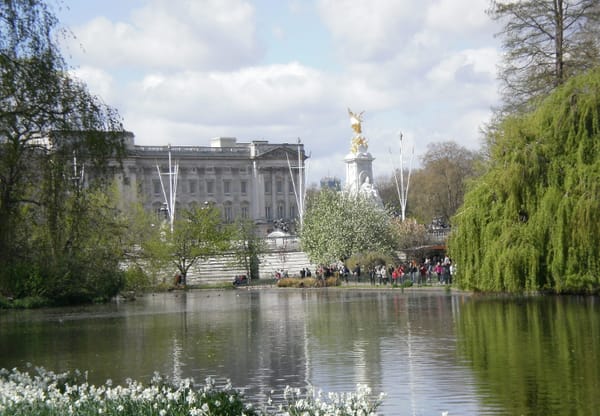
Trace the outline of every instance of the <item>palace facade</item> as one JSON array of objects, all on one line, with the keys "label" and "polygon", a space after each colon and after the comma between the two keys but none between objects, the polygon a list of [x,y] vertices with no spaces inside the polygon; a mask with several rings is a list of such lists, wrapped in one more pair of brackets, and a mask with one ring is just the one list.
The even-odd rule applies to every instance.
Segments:
[{"label": "palace facade", "polygon": [[[211,139],[210,146],[146,146],[134,145],[134,134],[128,133],[126,137],[127,147],[127,156],[123,162],[123,171],[116,176],[124,202],[140,202],[148,210],[163,215],[171,194],[175,196],[176,205],[175,214],[182,209],[212,204],[221,209],[223,220],[229,223],[240,217],[254,220],[264,232],[268,233],[274,229],[275,222],[288,224],[292,230],[299,215],[298,198],[301,187],[305,186],[304,165],[307,158],[303,144],[273,143],[263,140],[254,140],[248,143],[238,142],[236,138],[222,137]],[[176,170],[176,188],[169,190],[169,172],[174,175]]]}]

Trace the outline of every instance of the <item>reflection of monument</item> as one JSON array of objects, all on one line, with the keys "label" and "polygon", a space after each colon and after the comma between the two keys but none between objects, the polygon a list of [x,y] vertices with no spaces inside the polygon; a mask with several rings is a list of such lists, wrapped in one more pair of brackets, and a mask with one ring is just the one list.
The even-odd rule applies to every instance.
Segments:
[{"label": "reflection of monument", "polygon": [[346,156],[344,160],[346,164],[346,183],[345,188],[347,192],[364,196],[372,200],[379,206],[383,205],[377,190],[373,183],[372,163],[374,159],[368,151],[368,143],[366,138],[362,136],[362,116],[364,112],[357,114],[348,109],[352,129],[356,132],[352,139],[350,153]]}]

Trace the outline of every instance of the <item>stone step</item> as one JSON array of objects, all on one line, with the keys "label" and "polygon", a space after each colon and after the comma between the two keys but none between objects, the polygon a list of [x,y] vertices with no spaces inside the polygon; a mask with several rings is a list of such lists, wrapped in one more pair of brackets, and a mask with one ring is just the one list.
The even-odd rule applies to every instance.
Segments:
[{"label": "stone step", "polygon": [[[189,270],[187,280],[188,284],[202,284],[233,281],[234,276],[242,274],[246,274],[245,270],[235,263],[233,255],[222,255],[224,256],[213,257],[198,263]],[[274,277],[276,271],[280,269],[287,270],[289,276],[299,276],[301,269],[308,267],[314,275],[315,265],[310,262],[305,252],[297,251],[291,251],[289,252],[270,252],[260,256],[259,275],[261,279],[269,279]]]}]

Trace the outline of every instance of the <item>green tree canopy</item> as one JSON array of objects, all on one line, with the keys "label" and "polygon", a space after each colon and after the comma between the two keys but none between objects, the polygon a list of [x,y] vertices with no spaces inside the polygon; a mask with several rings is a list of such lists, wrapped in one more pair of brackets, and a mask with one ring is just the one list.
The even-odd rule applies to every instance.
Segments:
[{"label": "green tree canopy", "polygon": [[354,254],[364,252],[373,252],[390,253],[394,247],[394,241],[390,226],[390,218],[387,212],[375,206],[370,200],[345,193],[323,190],[309,199],[303,222],[303,226],[300,233],[302,249],[307,253],[312,262],[320,264],[330,264],[340,260],[345,260]]},{"label": "green tree canopy", "polygon": [[182,283],[186,285],[186,278],[189,270],[198,260],[206,259],[211,256],[221,254],[229,249],[232,233],[232,228],[223,224],[220,210],[216,207],[212,205],[206,207],[184,210],[175,221],[172,234],[165,225],[154,227],[155,232],[153,238],[146,239],[143,243],[143,248],[146,256],[162,259],[166,263],[170,263],[175,266],[183,278]]},{"label": "green tree canopy", "polygon": [[456,283],[463,289],[512,292],[546,290],[558,292],[597,292],[600,286],[600,257],[597,252],[600,245],[600,89],[600,68],[581,76],[574,78],[546,99],[535,112],[520,117],[510,116],[497,129],[492,148],[489,171],[478,180],[466,195],[464,204],[453,220],[454,229],[449,242],[450,252],[457,266]]}]

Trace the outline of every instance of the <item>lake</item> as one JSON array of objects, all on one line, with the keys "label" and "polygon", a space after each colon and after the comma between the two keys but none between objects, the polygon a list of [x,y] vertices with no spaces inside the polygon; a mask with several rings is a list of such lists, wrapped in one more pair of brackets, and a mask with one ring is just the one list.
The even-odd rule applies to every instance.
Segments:
[{"label": "lake", "polygon": [[201,384],[208,375],[223,383],[228,379],[252,401],[261,402],[271,393],[276,400],[287,386],[302,388],[311,385],[326,392],[352,392],[358,383],[370,386],[374,394],[387,393],[379,413],[387,415],[458,415],[600,415],[600,306],[598,297],[487,297],[446,291],[442,289],[405,290],[386,288],[370,289],[249,289],[176,292],[145,295],[134,301],[80,307],[17,311],[0,311],[0,368],[24,368],[28,363],[58,372],[74,369],[88,371],[90,383],[101,384],[110,379],[119,384],[128,378],[148,382],[155,371],[176,378],[192,377]]}]

